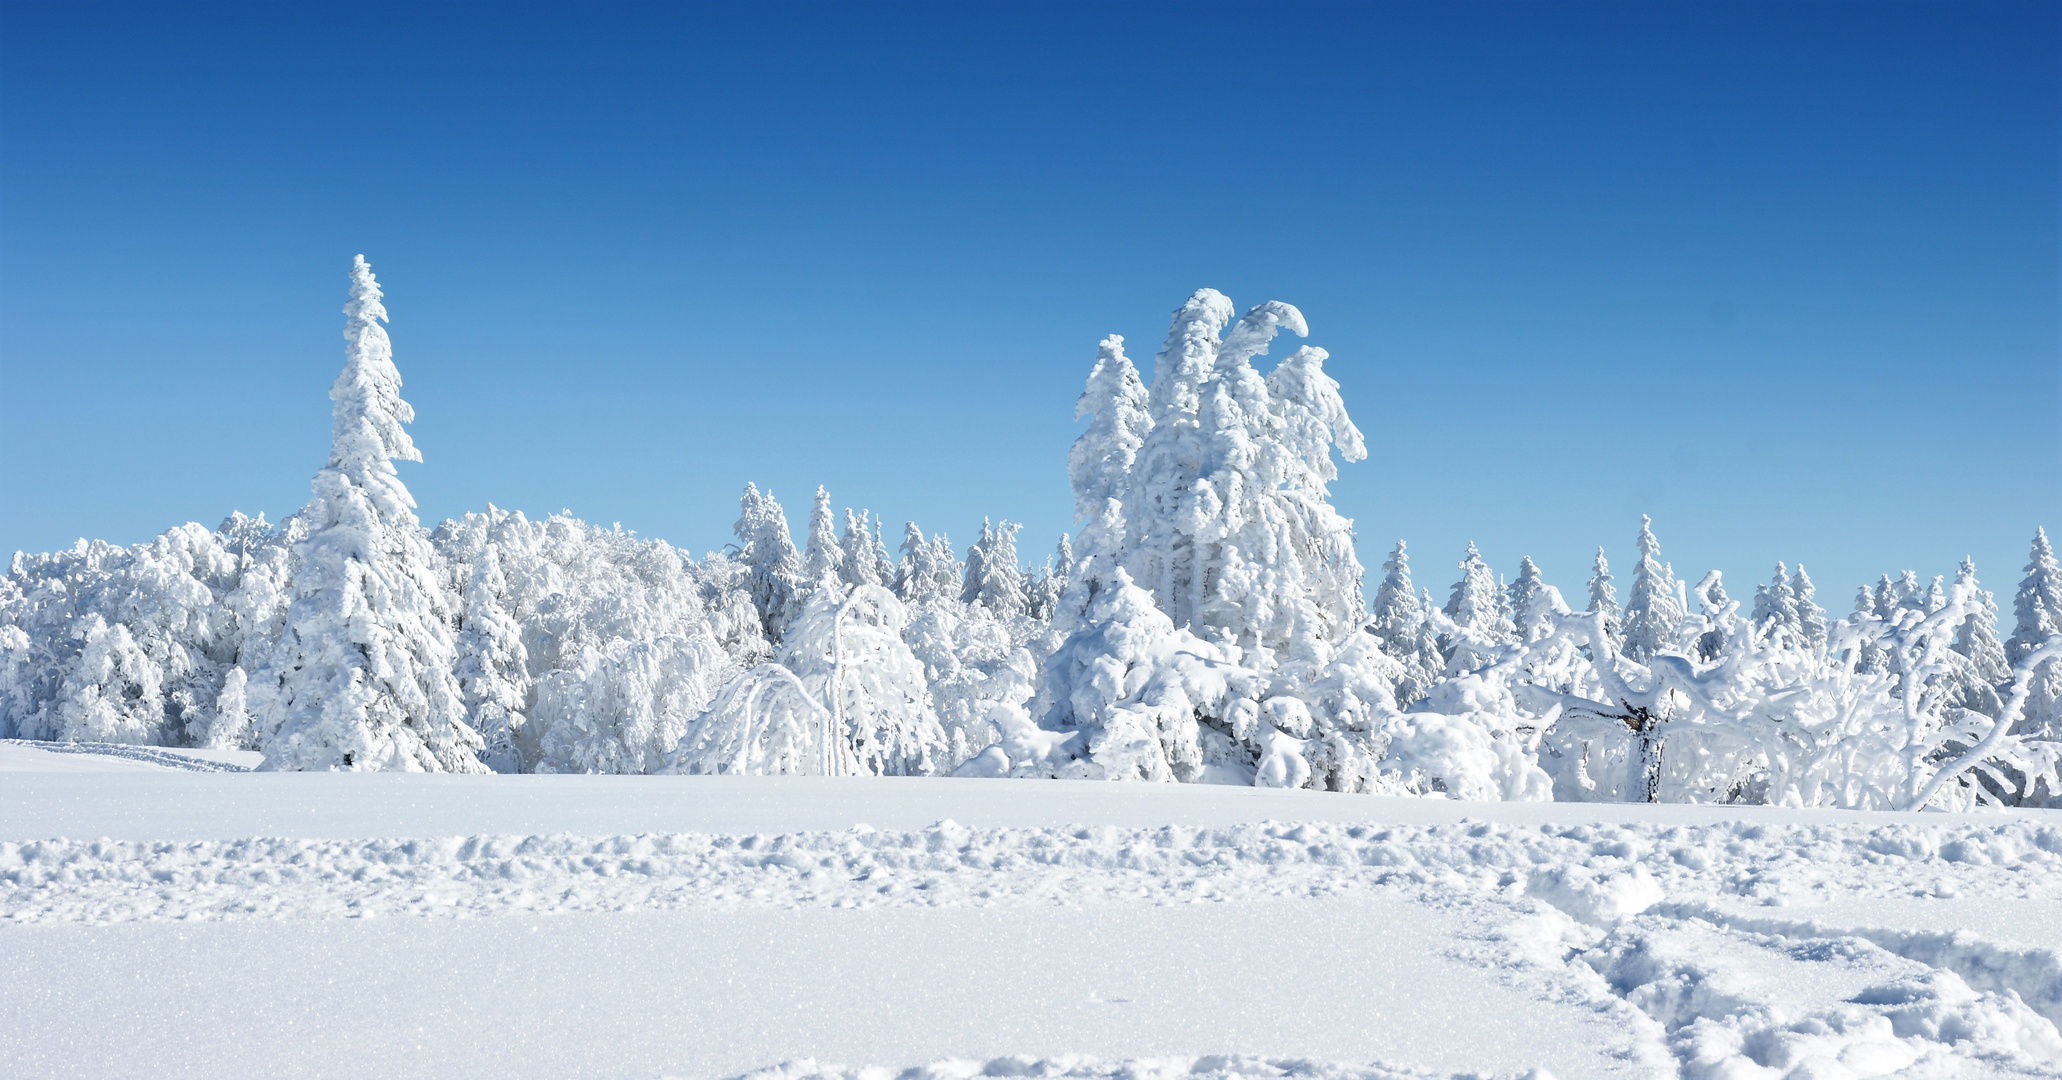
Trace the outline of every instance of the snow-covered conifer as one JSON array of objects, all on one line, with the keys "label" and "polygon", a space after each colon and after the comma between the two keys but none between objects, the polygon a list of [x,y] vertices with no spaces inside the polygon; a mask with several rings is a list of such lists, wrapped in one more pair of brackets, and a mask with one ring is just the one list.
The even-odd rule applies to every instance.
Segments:
[{"label": "snow-covered conifer", "polygon": [[1606,633],[1615,641],[1621,630],[1621,612],[1604,550],[1601,546],[1597,549],[1593,564],[1593,576],[1587,581],[1588,599],[1587,612],[1603,614]]},{"label": "snow-covered conifer", "polygon": [[1007,618],[1023,613],[1026,605],[1023,574],[1018,564],[1015,541],[1020,525],[1005,520],[992,526],[984,519],[980,538],[968,551],[960,597],[962,603],[979,604],[999,618]]},{"label": "snow-covered conifer", "polygon": [[1502,595],[1496,577],[1481,557],[1475,545],[1470,541],[1464,559],[1457,563],[1463,574],[1455,584],[1443,612],[1454,623],[1455,631],[1441,636],[1440,646],[1449,660],[1470,668],[1478,660],[1489,656],[1495,647],[1512,642],[1516,636],[1515,627],[1503,615]]},{"label": "snow-covered conifer", "polygon": [[482,739],[481,761],[497,773],[514,773],[526,770],[517,742],[525,723],[530,685],[527,652],[521,640],[521,629],[502,606],[507,587],[496,545],[483,544],[465,590],[462,624],[456,640],[456,672],[470,724]]},{"label": "snow-covered conifer", "polygon": [[[1285,517],[1289,527],[1276,530],[1276,538],[1302,564],[1300,581],[1291,582],[1315,608],[1320,622],[1314,629],[1321,639],[1336,644],[1359,627],[1365,615],[1362,586],[1363,570],[1355,552],[1352,522],[1330,506],[1328,484],[1339,475],[1331,453],[1350,464],[1368,457],[1363,436],[1348,417],[1336,381],[1323,371],[1326,350],[1308,346],[1296,349],[1269,373],[1266,383],[1271,398],[1283,415],[1281,452],[1286,475],[1270,509]],[[1300,314],[1292,328],[1301,330]]]},{"label": "snow-covered conifer", "polygon": [[825,579],[842,580],[845,572],[845,555],[836,535],[829,496],[825,488],[819,485],[815,495],[803,559],[803,576],[807,588],[817,588]]},{"label": "snow-covered conifer", "polygon": [[266,768],[283,770],[362,769],[481,772],[479,736],[465,723],[463,697],[453,673],[452,613],[440,583],[434,553],[414,514],[414,503],[391,462],[422,459],[403,428],[414,412],[400,396],[401,379],[392,359],[380,289],[362,255],[353,262],[350,301],[345,305],[347,360],[333,387],[333,442],[328,462],[313,480],[314,498],[301,513],[309,532],[297,545],[292,600],[280,644],[251,689],[261,714]]},{"label": "snow-covered conifer", "polygon": [[1521,564],[1517,578],[1509,584],[1506,595],[1518,639],[1524,640],[1545,629],[1551,618],[1551,612],[1544,602],[1544,585],[1539,570],[1529,556],[1521,557]]},{"label": "snow-covered conifer", "polygon": [[2043,528],[2036,531],[2023,579],[2014,598],[2015,627],[2006,644],[2007,653],[2015,660],[2038,647],[2056,634],[2062,634],[2062,570]]},{"label": "snow-covered conifer", "polygon": [[1050,621],[1057,609],[1060,599],[1072,574],[1073,558],[1069,538],[1062,532],[1055,552],[1032,576],[1026,587],[1027,614],[1038,621]]},{"label": "snow-covered conifer", "polygon": [[1983,681],[1994,686],[2010,677],[2010,665],[2004,645],[1997,638],[1996,631],[1999,609],[1992,594],[1981,589],[1972,560],[1966,556],[1959,566],[1955,585],[1966,588],[1973,599],[1970,615],[1956,630],[1952,645],[1954,650],[1969,659],[1974,674]]},{"label": "snow-covered conifer", "polygon": [[849,507],[844,511],[843,530],[838,542],[842,557],[841,577],[849,585],[879,585],[887,583],[889,567],[882,564],[875,551],[869,511],[862,510],[856,518]]},{"label": "snow-covered conifer", "polygon": [[1923,596],[1921,609],[1929,614],[1939,611],[1947,604],[1947,598],[1943,575],[1934,575]]},{"label": "snow-covered conifer", "polygon": [[[2062,565],[2058,562],[2043,528],[2037,528],[2022,581],[2014,598],[2015,626],[2004,647],[2015,666],[2062,632]],[[2030,729],[2042,731],[2052,738],[2062,738],[2062,657],[2052,657],[2036,668],[2029,678],[2025,722]]]},{"label": "snow-covered conifer", "polygon": [[937,577],[933,563],[932,547],[914,521],[905,522],[905,535],[895,567],[894,592],[906,604],[919,602],[936,594]]},{"label": "snow-covered conifer", "polygon": [[1780,560],[1776,565],[1774,574],[1769,584],[1757,586],[1750,619],[1757,632],[1764,635],[1783,633],[1794,635],[1801,645],[1803,641],[1803,626],[1789,578],[1789,568]]},{"label": "snow-covered conifer", "polygon": [[1098,513],[1104,498],[1122,498],[1135,457],[1153,423],[1147,409],[1147,392],[1137,372],[1123,351],[1121,336],[1111,335],[1099,343],[1098,356],[1076,405],[1075,419],[1090,418],[1089,427],[1076,439],[1069,453],[1069,475],[1075,498],[1075,513],[1077,520]]},{"label": "snow-covered conifer", "polygon": [[1650,519],[1645,514],[1635,543],[1640,557],[1635,569],[1633,583],[1625,604],[1623,637],[1625,654],[1640,663],[1663,652],[1675,652],[1681,649],[1679,634],[1686,614],[1670,567],[1657,559],[1660,547],[1651,529]]},{"label": "snow-covered conifer", "polygon": [[881,517],[875,517],[872,523],[871,560],[876,572],[877,583],[885,587],[892,587],[895,579],[896,563],[885,544],[883,536],[883,523]]},{"label": "snow-covered conifer", "polygon": [[932,535],[930,564],[933,575],[933,590],[937,596],[957,597],[962,586],[964,569],[954,552],[952,544],[947,534],[941,531]]},{"label": "snow-covered conifer", "polygon": [[783,509],[770,490],[762,496],[754,484],[748,482],[740,502],[740,517],[732,528],[740,546],[739,559],[749,570],[750,595],[761,621],[762,632],[768,641],[778,645],[785,625],[796,612],[795,595],[804,582],[802,561],[791,540]]},{"label": "snow-covered conifer", "polygon": [[1815,603],[1815,587],[1801,563],[1796,567],[1791,579],[1790,590],[1803,642],[1808,649],[1816,651],[1824,648],[1828,639],[1828,627],[1826,619],[1826,611]]},{"label": "snow-covered conifer", "polygon": [[1056,542],[1054,556],[1054,575],[1062,589],[1072,579],[1075,567],[1075,558],[1070,537],[1063,531]]},{"label": "snow-covered conifer", "polygon": [[1440,675],[1445,659],[1425,615],[1425,603],[1418,593],[1410,575],[1406,543],[1399,539],[1383,566],[1384,577],[1376,591],[1369,617],[1368,630],[1380,639],[1381,649],[1401,666],[1402,674],[1392,691],[1396,706],[1407,706],[1424,695]]},{"label": "snow-covered conifer", "polygon": [[1194,538],[1182,525],[1195,512],[1191,507],[1204,453],[1198,419],[1203,389],[1210,376],[1219,344],[1218,333],[1233,314],[1230,300],[1207,288],[1198,290],[1175,312],[1165,344],[1156,356],[1154,378],[1147,395],[1151,425],[1135,458],[1124,502],[1129,533],[1124,549],[1131,578],[1148,591],[1179,626],[1193,620]]}]

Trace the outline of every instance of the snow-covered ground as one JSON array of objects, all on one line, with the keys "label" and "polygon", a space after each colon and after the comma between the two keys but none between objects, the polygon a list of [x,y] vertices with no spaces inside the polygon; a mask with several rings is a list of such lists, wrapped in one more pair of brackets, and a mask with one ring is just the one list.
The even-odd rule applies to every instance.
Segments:
[{"label": "snow-covered ground", "polygon": [[0,744],[0,1015],[0,1073],[10,1076],[727,1077],[767,1069],[762,1080],[857,1077],[864,1066],[923,1067],[930,1080],[988,1074],[1097,1077],[1386,1076],[2062,1076],[2062,813],[1872,814],[1719,807],[1469,803],[1194,786],[1003,780],[270,774],[192,771],[192,758],[100,755]]}]

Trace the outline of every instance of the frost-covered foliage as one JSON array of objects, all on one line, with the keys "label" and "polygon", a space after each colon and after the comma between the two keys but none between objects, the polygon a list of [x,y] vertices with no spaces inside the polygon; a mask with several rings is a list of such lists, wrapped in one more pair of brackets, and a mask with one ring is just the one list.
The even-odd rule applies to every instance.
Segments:
[{"label": "frost-covered foliage", "polygon": [[271,768],[1069,777],[1248,784],[1468,798],[1742,802],[1868,808],[2062,804],[2062,568],[2038,531],[2007,635],[1967,559],[1950,576],[1884,575],[1841,620],[1827,616],[1803,567],[1779,563],[1742,609],[1716,571],[1679,581],[1643,517],[1624,605],[1601,547],[1589,572],[1584,610],[1573,611],[1529,556],[1506,581],[1471,544],[1443,606],[1413,580],[1406,545],[1397,541],[1367,602],[1350,524],[1326,500],[1339,463],[1367,456],[1318,348],[1300,347],[1264,373],[1256,364],[1281,330],[1307,335],[1298,309],[1270,301],[1237,318],[1226,297],[1201,289],[1177,310],[1147,386],[1113,335],[1101,341],[1075,414],[1087,422],[1067,461],[1080,529],[1034,567],[1019,558],[1017,524],[984,521],[963,562],[946,536],[906,523],[891,554],[880,514],[836,507],[818,487],[801,551],[773,494],[745,485],[732,547],[697,558],[662,542],[558,513],[537,521],[492,506],[424,530],[392,462],[416,459],[377,285],[361,259],[354,268],[330,454],[308,506],[276,525],[236,514],[214,531],[190,523],[127,549],[83,540],[64,552],[15,556],[0,583],[0,737],[260,749]]},{"label": "frost-covered foliage", "polygon": [[[521,670],[503,661],[501,701],[528,700],[511,738],[522,770],[556,772],[647,772],[656,770],[726,678],[769,656],[749,566],[717,554],[698,563],[665,543],[587,524],[562,513],[538,522],[493,507],[441,525],[434,536],[450,565],[477,566],[491,559],[501,578],[492,600],[516,628],[524,661]],[[468,622],[459,636],[506,634]],[[466,617],[471,620],[475,602],[468,596]]]},{"label": "frost-covered foliage", "polygon": [[246,642],[262,645],[275,637],[286,603],[287,542],[300,534],[235,514],[214,532],[190,523],[127,549],[84,539],[66,551],[43,555],[15,554],[0,590],[0,737],[242,748],[253,746],[246,700]]}]

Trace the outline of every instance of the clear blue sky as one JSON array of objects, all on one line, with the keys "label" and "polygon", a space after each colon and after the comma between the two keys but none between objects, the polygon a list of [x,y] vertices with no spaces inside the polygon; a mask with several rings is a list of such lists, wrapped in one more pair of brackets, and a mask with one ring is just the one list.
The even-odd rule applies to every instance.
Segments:
[{"label": "clear blue sky", "polygon": [[1148,367],[1172,309],[1197,286],[1300,305],[1373,451],[1335,486],[1372,571],[1395,536],[1411,540],[1419,579],[1443,597],[1468,539],[1507,574],[1525,553],[1574,593],[1599,542],[1626,571],[1639,513],[1649,512],[1679,575],[1720,567],[1741,599],[1777,558],[1807,563],[1835,612],[1861,580],[1904,567],[1944,574],[1967,552],[2005,600],[2036,524],[2062,530],[2062,349],[2058,349],[2058,8],[2051,4],[1213,6],[1205,5],[145,5],[64,4],[0,8],[0,551],[59,547],[82,535],[134,543],[178,522],[296,509],[325,453],[348,261],[363,251],[383,280],[423,465],[402,467],[427,523],[492,502],[538,514],[563,507],[701,552],[725,544],[745,480],[773,488],[800,529],[812,489],[969,542],[984,514],[1024,521],[1027,557],[1070,524],[1064,465],[1073,402],[1101,336],[1118,331]]}]

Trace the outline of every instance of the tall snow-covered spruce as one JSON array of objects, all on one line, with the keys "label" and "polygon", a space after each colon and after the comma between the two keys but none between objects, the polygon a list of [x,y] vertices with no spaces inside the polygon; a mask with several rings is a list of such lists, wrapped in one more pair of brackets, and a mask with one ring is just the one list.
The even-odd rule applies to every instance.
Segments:
[{"label": "tall snow-covered spruce", "polygon": [[313,479],[314,498],[300,513],[308,532],[295,546],[291,599],[282,636],[247,694],[258,711],[265,768],[276,770],[383,770],[481,772],[481,739],[466,722],[464,698],[457,680],[450,603],[439,583],[436,554],[414,514],[415,503],[394,469],[394,460],[422,460],[403,426],[415,417],[400,395],[401,377],[393,362],[381,290],[362,255],[354,260],[344,334],[347,346],[344,368],[332,386],[333,434],[329,460]]}]

